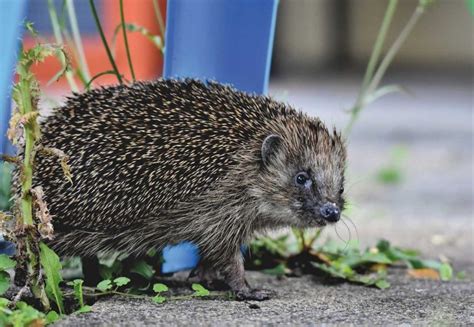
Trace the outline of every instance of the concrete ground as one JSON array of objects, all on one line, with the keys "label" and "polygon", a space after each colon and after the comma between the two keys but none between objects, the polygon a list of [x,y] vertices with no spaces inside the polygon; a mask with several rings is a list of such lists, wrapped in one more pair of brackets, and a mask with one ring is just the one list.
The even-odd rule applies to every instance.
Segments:
[{"label": "concrete ground", "polygon": [[[387,291],[343,283],[336,283],[320,278],[309,276],[281,280],[253,272],[249,274],[250,283],[278,291],[274,299],[256,304],[219,300],[186,300],[157,305],[145,300],[133,300],[116,297],[99,301],[93,307],[93,313],[68,316],[56,325],[62,326],[155,325],[318,325],[327,323],[342,324],[474,324],[473,192],[473,101],[471,77],[448,76],[441,74],[427,76],[420,73],[416,75],[398,74],[391,82],[401,83],[415,95],[398,94],[390,95],[374,103],[361,115],[348,142],[349,162],[347,191],[354,207],[349,213],[358,230],[351,227],[351,238],[355,238],[357,232],[362,245],[374,244],[378,238],[385,238],[397,245],[419,249],[426,258],[450,260],[456,272],[465,271],[466,279],[447,282],[410,279],[402,269],[392,269],[390,276],[391,286]],[[322,76],[316,80],[295,80],[274,81],[271,85],[271,92],[274,96],[323,119],[327,124],[343,127],[348,118],[342,109],[349,108],[356,95],[360,80],[352,75]],[[407,155],[399,163],[402,180],[395,184],[383,184],[376,179],[377,171],[393,162],[390,155],[395,147],[403,147]],[[344,239],[350,238],[347,231],[342,224],[337,230]],[[335,238],[334,231],[330,230],[325,236]]]},{"label": "concrete ground", "polygon": [[128,299],[117,297],[95,303],[92,313],[70,316],[59,322],[57,326],[154,326],[159,325],[170,326],[213,326],[240,325],[244,326],[265,325],[288,325],[355,324],[359,325],[438,324],[449,325],[474,324],[474,287],[472,281],[441,282],[409,279],[400,272],[391,278],[392,288],[381,290],[348,284],[331,284],[326,280],[308,276],[278,280],[259,273],[249,273],[250,282],[268,288],[277,290],[278,294],[274,299],[262,302],[243,302],[220,300],[208,300],[200,299],[176,301],[158,305],[143,299]]}]

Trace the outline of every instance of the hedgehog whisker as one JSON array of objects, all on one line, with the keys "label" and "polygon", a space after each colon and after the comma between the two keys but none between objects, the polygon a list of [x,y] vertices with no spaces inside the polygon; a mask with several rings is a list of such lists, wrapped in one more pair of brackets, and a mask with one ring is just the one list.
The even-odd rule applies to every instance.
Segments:
[{"label": "hedgehog whisker", "polygon": [[344,221],[344,219],[348,221],[349,221],[349,222],[353,227],[355,231],[356,235],[357,243],[360,243],[360,239],[357,226],[356,225],[352,219],[346,215],[343,214],[342,217]]},{"label": "hedgehog whisker", "polygon": [[337,224],[335,224],[334,227],[335,232],[338,237],[341,241],[345,242],[345,245],[343,251],[342,249],[343,253],[346,249],[348,245],[349,241],[343,239],[340,235],[337,228]]},{"label": "hedgehog whisker", "polygon": [[349,227],[344,220],[341,220],[342,224],[343,223],[346,228],[347,229],[349,238],[344,249],[345,250],[346,250],[349,244],[352,239],[352,235],[351,231]]}]

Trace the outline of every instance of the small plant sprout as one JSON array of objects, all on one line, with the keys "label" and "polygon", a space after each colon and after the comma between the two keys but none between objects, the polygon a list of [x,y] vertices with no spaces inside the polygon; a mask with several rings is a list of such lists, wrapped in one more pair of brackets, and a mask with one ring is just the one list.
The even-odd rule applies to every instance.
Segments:
[{"label": "small plant sprout", "polygon": [[166,298],[163,296],[162,295],[163,292],[167,292],[169,290],[167,286],[165,284],[159,283],[157,283],[153,285],[153,290],[156,294],[152,299],[154,302],[160,304],[166,301]]},{"label": "small plant sprout", "polygon": [[105,280],[101,280],[103,281],[99,282],[97,286],[96,286],[98,290],[102,292],[106,292],[112,289],[113,285],[111,280],[107,279]]},{"label": "small plant sprout", "polygon": [[195,283],[193,284],[192,285],[192,289],[194,290],[194,294],[192,295],[199,297],[205,297],[210,295],[210,294],[209,290],[208,290],[200,284]]},{"label": "small plant sprout", "polygon": [[[316,248],[311,248],[291,245],[291,240],[287,238],[280,238],[278,248],[286,248],[286,251],[275,251],[275,240],[270,241],[260,238],[250,245],[252,254],[248,259],[247,267],[261,270],[265,273],[276,275],[299,275],[303,273],[317,274],[323,272],[333,277],[368,286],[375,286],[381,289],[391,286],[387,279],[387,267],[401,263],[406,266],[408,275],[415,278],[429,278],[445,280],[452,280],[453,273],[451,265],[446,262],[421,259],[418,252],[393,246],[386,240],[379,241],[375,247],[368,248],[364,251],[360,251],[358,242],[352,241],[345,245],[331,240]],[[288,249],[297,249],[292,252]],[[299,243],[298,239],[294,242]],[[263,262],[267,264],[262,266]]]},{"label": "small plant sprout", "polygon": [[79,304],[79,308],[76,312],[80,313],[84,313],[89,312],[92,310],[91,306],[87,305],[85,305],[84,301],[83,282],[85,282],[81,279],[76,279],[72,281],[67,283],[67,285],[72,286],[73,286],[74,293],[74,297],[75,297]]}]

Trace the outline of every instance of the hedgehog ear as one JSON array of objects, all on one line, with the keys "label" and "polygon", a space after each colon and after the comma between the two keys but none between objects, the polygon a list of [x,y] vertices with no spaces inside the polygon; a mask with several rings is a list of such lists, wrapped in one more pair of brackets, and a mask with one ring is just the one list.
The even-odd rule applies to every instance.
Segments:
[{"label": "hedgehog ear", "polygon": [[268,164],[279,148],[282,142],[282,140],[280,136],[274,134],[270,134],[272,135],[267,136],[264,140],[261,147],[261,154],[263,163],[266,165]]}]

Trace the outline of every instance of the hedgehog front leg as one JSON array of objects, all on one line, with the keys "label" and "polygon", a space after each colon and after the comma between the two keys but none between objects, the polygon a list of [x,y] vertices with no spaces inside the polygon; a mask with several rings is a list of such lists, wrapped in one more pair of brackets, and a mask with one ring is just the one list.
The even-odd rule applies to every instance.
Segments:
[{"label": "hedgehog front leg", "polygon": [[233,256],[229,259],[227,266],[222,269],[224,275],[225,281],[233,291],[235,295],[237,300],[254,300],[261,301],[269,299],[272,292],[266,290],[256,289],[251,289],[245,279],[245,274],[243,258],[239,248]]}]

